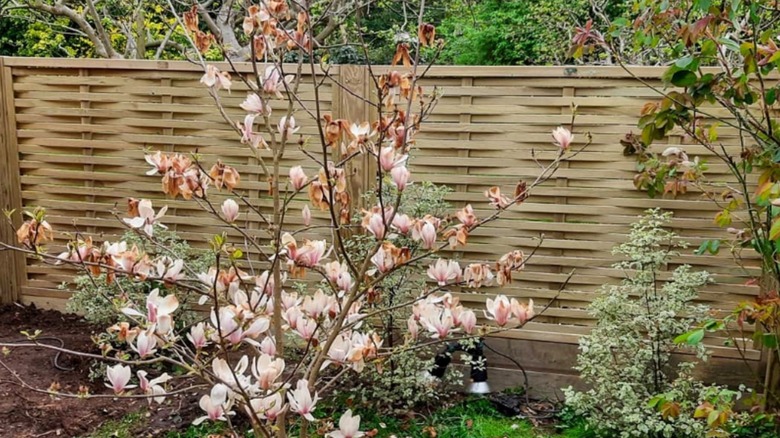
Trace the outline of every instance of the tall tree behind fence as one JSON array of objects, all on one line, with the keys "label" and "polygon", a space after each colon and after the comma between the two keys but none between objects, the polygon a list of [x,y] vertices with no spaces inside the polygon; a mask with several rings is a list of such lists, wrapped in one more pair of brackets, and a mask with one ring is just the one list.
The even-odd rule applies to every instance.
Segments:
[{"label": "tall tree behind fence", "polygon": [[[491,341],[494,345],[523,358],[531,373],[556,371],[560,377],[549,385],[569,383],[578,339],[593,322],[585,309],[600,285],[621,280],[623,273],[612,270],[611,247],[624,240],[628,227],[645,208],[658,207],[675,211],[674,227],[692,246],[724,234],[712,224],[716,206],[695,192],[675,199],[651,199],[633,188],[634,158],[624,156],[618,139],[635,127],[640,107],[657,96],[645,86],[617,67],[433,67],[422,82],[426,89],[436,86],[443,97],[418,136],[411,164],[415,180],[448,185],[454,190],[448,199],[457,206],[470,202],[480,217],[490,212],[482,192],[496,184],[511,192],[518,180],[534,178],[540,170],[536,161],[551,155],[551,130],[571,121],[571,106],[577,105],[576,142],[582,144],[585,130],[593,134],[593,145],[565,165],[553,179],[535,191],[527,202],[488,226],[476,230],[460,257],[465,260],[491,260],[513,249],[531,250],[545,236],[537,255],[512,285],[493,292],[534,299],[541,306],[553,299],[572,268],[577,270],[572,280],[541,319]],[[196,245],[223,229],[192,203],[162,199],[158,177],[145,177],[144,149],[202,153],[208,162],[217,156],[237,168],[253,202],[264,206],[268,182],[249,148],[239,144],[234,131],[215,112],[214,102],[200,82],[200,67],[182,62],[122,61],[0,58],[0,145],[0,191],[4,210],[45,206],[57,234],[50,250],[59,250],[77,232],[113,239],[124,231],[111,209],[123,214],[126,197],[153,199],[156,206],[170,205],[166,223]],[[0,290],[3,302],[19,301],[60,309],[70,293],[57,287],[72,278],[67,271],[5,252],[0,253]],[[376,119],[370,107],[354,96],[368,94],[373,86],[368,70],[359,66],[336,66],[316,76],[329,75],[343,85],[322,90],[316,103],[309,76],[300,87],[303,104],[357,122]],[[717,282],[701,293],[700,300],[722,310],[756,294],[758,289],[744,285],[746,273],[737,271],[730,255],[696,256],[689,252],[674,260],[714,273]],[[738,363],[738,353],[714,337],[709,340],[717,359],[710,370],[719,374]],[[231,94],[220,94],[227,110],[237,122],[244,115],[237,105],[245,98],[246,86],[236,80]],[[356,193],[374,179],[373,167],[366,161],[350,168],[351,185]],[[303,136],[316,136],[316,121],[303,110],[295,114]],[[663,69],[640,67],[633,72],[656,86]],[[284,167],[311,162],[295,147],[285,155]],[[727,148],[739,148],[738,134],[722,129],[720,137]],[[512,378],[511,364],[497,356],[490,360]],[[460,294],[462,302],[483,303],[486,295]],[[709,175],[729,175],[724,165],[712,162]],[[13,229],[0,226],[0,239],[14,241]],[[759,366],[760,352],[747,348],[747,359]],[[690,155],[708,155],[702,147],[685,145]],[[668,144],[685,143],[682,135],[671,135]],[[287,110],[278,103],[275,120]],[[251,73],[251,65],[238,65],[241,71]]]}]

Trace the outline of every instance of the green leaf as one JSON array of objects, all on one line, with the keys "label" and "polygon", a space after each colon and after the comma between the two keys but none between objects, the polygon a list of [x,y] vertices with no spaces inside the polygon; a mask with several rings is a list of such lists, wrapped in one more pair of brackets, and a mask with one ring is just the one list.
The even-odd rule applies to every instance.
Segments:
[{"label": "green leaf", "polygon": [[761,341],[764,346],[768,348],[777,348],[778,344],[777,334],[773,333],[763,333],[762,335],[762,339]]},{"label": "green leaf", "polygon": [[712,255],[716,255],[718,254],[721,241],[716,239],[717,240],[712,240],[709,246],[710,246],[709,251]]},{"label": "green leaf", "polygon": [[705,333],[704,329],[699,328],[689,332],[689,335],[685,341],[689,345],[696,345],[700,343],[703,339]]},{"label": "green leaf", "polygon": [[689,337],[691,332],[686,332],[674,338],[673,343],[678,344],[686,343],[688,338]]},{"label": "green leaf", "polygon": [[718,39],[718,42],[733,51],[738,53],[740,52],[740,48],[738,44],[734,41],[728,38],[723,37]]},{"label": "green leaf", "polygon": [[694,58],[690,55],[684,57],[679,59],[675,62],[675,66],[679,67],[681,69],[685,69],[693,62]]},{"label": "green leaf", "polygon": [[655,139],[657,130],[655,124],[649,124],[643,128],[642,133],[641,139],[644,144],[648,145],[652,144]]},{"label": "green leaf", "polygon": [[[777,98],[777,89],[775,88],[770,88],[766,93],[764,99],[766,104],[768,105],[772,105],[776,102]],[[776,54],[780,54],[779,50]]]},{"label": "green leaf", "polygon": [[674,73],[671,79],[671,83],[676,86],[683,87],[687,87],[692,85],[696,83],[697,79],[696,74],[690,71],[686,70],[682,70]]},{"label": "green leaf", "polygon": [[717,420],[720,413],[718,410],[712,410],[709,414],[707,418],[707,424],[710,425],[714,424]]},{"label": "green leaf", "polygon": [[776,219],[775,219],[772,224],[771,229],[770,227],[769,239],[772,240],[777,240],[780,236],[780,220]]}]

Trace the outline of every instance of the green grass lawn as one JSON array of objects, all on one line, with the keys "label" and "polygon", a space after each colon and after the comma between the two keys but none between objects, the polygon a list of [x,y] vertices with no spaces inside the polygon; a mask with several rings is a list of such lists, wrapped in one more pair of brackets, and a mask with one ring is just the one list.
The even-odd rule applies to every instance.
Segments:
[{"label": "green grass lawn", "polygon": [[[558,431],[553,426],[536,428],[527,420],[507,417],[499,413],[487,400],[480,398],[469,398],[454,406],[428,415],[418,415],[408,420],[362,412],[361,431],[377,430],[376,438],[423,438],[427,437],[444,438],[586,438],[592,436],[583,426],[577,425]],[[122,419],[105,423],[101,427],[83,438],[134,438],[138,430],[142,430],[145,423],[144,412],[125,415]],[[205,423],[199,426],[191,426],[182,432],[169,432],[165,438],[199,438],[227,431],[223,423],[215,424]],[[333,422],[337,425],[338,415]]]},{"label": "green grass lawn", "polygon": [[455,406],[435,413],[428,417],[421,417],[410,420],[402,420],[395,418],[382,418],[362,412],[361,430],[368,431],[377,428],[377,438],[390,437],[429,437],[434,430],[436,438],[584,438],[590,436],[583,426],[575,426],[562,431],[556,431],[554,427],[536,428],[527,420],[507,417],[498,412],[489,401],[481,398],[469,398]]}]

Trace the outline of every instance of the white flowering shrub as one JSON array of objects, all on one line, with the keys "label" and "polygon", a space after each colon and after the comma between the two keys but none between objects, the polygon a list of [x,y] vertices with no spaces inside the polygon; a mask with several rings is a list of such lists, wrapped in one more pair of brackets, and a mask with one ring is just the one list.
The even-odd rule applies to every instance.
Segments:
[{"label": "white flowering shrub", "polygon": [[[533,303],[500,295],[486,299],[484,314],[488,324],[479,325],[475,310],[464,307],[454,293],[478,293],[488,286],[509,284],[530,259],[519,248],[491,261],[476,261],[463,266],[443,251],[466,247],[474,231],[520,205],[567,160],[581,152],[590,142],[575,147],[572,131],[561,126],[553,131],[549,146],[531,152],[540,174],[507,190],[494,185],[484,192],[485,214],[469,205],[454,211],[404,201],[417,183],[408,165],[414,154],[417,136],[442,93],[422,88],[420,81],[428,70],[422,53],[440,51],[444,43],[435,39],[435,27],[418,19],[416,40],[397,44],[393,65],[377,77],[370,95],[356,96],[372,106],[376,121],[338,119],[323,110],[319,94],[345,85],[328,69],[326,49],[317,42],[315,28],[328,21],[313,17],[318,4],[305,1],[235,2],[248,13],[239,25],[251,45],[252,75],[225,65],[205,64],[199,54],[217,43],[224,52],[230,49],[207,32],[197,5],[175,21],[186,30],[204,71],[200,82],[215,102],[214,111],[235,129],[235,139],[253,155],[269,189],[257,194],[257,181],[243,188],[239,170],[219,159],[207,163],[200,154],[149,152],[149,178],[161,182],[162,194],[197,205],[222,229],[208,238],[207,267],[191,258],[169,254],[163,241],[167,207],[161,201],[131,200],[120,223],[144,239],[142,246],[125,239],[100,243],[81,235],[61,251],[49,251],[55,232],[41,207],[27,213],[16,233],[17,244],[0,242],[1,248],[21,251],[41,261],[74,266],[92,281],[123,289],[126,281],[143,284],[136,295],[123,295],[114,307],[115,315],[107,329],[112,347],[103,349],[108,386],[117,398],[144,397],[151,403],[165,403],[171,394],[197,391],[203,415],[194,422],[220,421],[233,428],[235,416],[244,416],[256,437],[285,437],[293,430],[303,438],[315,430],[334,438],[362,436],[359,417],[348,411],[341,413],[335,430],[317,409],[320,400],[330,400],[366,369],[382,370],[396,360],[400,367],[415,354],[451,340],[465,341],[522,326],[537,315]],[[352,193],[347,171],[354,159],[376,163],[374,185]],[[221,101],[238,79],[250,90],[240,106],[246,114],[236,121]],[[185,304],[203,308],[204,316],[192,322],[181,316]],[[391,283],[409,277],[392,302],[387,298]],[[0,346],[50,348],[31,336],[28,342]],[[59,397],[92,397],[85,385],[79,393],[55,392]],[[313,135],[301,135],[301,124],[311,122]],[[402,321],[387,327],[388,315],[401,315]],[[298,157],[295,167],[285,168],[294,149]],[[21,385],[54,394],[30,381]],[[356,234],[361,235],[359,245],[347,245]],[[368,206],[361,209],[357,199],[368,199]],[[283,64],[284,59],[297,59],[297,65]],[[305,80],[306,94],[298,92]]]},{"label": "white flowering shrub", "polygon": [[[605,285],[588,309],[597,321],[591,333],[580,340],[580,351],[576,368],[590,389],[579,393],[570,387],[565,389],[566,405],[577,413],[586,417],[591,427],[604,436],[637,437],[698,437],[704,435],[707,425],[694,419],[693,412],[699,404],[704,385],[690,378],[695,361],[682,361],[676,365],[670,362],[673,352],[688,351],[704,361],[708,353],[703,345],[676,345],[675,338],[704,321],[708,312],[707,306],[696,304],[697,290],[710,281],[709,273],[694,270],[688,265],[679,266],[664,280],[665,268],[678,249],[686,247],[675,234],[665,229],[671,219],[671,214],[650,209],[632,228],[626,242],[617,246],[612,252],[624,258],[613,267],[625,272],[626,277],[619,285]],[[675,394],[670,405],[658,406],[653,403],[654,397],[662,394]]]},{"label": "white flowering shrub", "polygon": [[[95,324],[110,325],[116,321],[120,309],[126,307],[128,302],[143,302],[148,294],[154,289],[166,286],[152,278],[146,281],[119,276],[108,282],[107,277],[111,273],[104,273],[97,270],[89,274],[83,273],[74,277],[73,282],[74,289],[70,296],[65,310],[83,315],[86,320]],[[159,255],[164,263],[166,255],[170,260],[183,260],[182,267],[186,266],[194,272],[203,272],[214,263],[213,252],[193,248],[173,232],[159,227],[154,231],[155,239],[159,246],[150,246],[144,237],[132,231],[127,231],[120,240],[133,247],[141,248],[146,253]],[[173,287],[167,288],[170,293],[176,294],[182,304],[180,320],[183,326],[193,321],[196,316],[186,303],[193,301],[188,298],[189,290]],[[61,285],[61,289],[70,289],[72,285],[66,284]],[[91,246],[82,241],[81,248]]]}]

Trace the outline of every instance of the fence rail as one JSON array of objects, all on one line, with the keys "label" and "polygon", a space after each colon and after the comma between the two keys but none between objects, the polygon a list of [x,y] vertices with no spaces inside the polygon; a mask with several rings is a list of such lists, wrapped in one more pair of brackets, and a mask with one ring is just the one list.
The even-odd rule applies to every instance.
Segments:
[{"label": "fence rail", "polygon": [[[542,234],[545,238],[531,265],[500,293],[532,299],[543,306],[553,298],[573,267],[577,270],[570,283],[540,321],[491,341],[505,351],[528,357],[531,371],[555,372],[564,381],[571,378],[577,339],[594,322],[585,309],[601,285],[620,281],[622,273],[609,268],[615,260],[610,248],[624,240],[630,223],[647,208],[658,207],[675,211],[674,228],[694,247],[705,239],[723,235],[712,222],[715,206],[695,192],[675,199],[650,199],[633,188],[634,159],[623,155],[619,139],[634,128],[641,105],[657,97],[642,81],[661,87],[659,67],[636,67],[632,77],[619,67],[433,67],[421,82],[425,88],[438,87],[443,96],[419,134],[411,163],[414,180],[446,185],[454,189],[447,199],[456,207],[471,203],[480,217],[489,212],[482,192],[493,184],[510,190],[519,179],[532,179],[539,171],[530,150],[540,157],[553,153],[549,135],[554,127],[571,122],[571,105],[577,105],[576,131],[580,145],[585,131],[592,133],[593,145],[565,165],[521,207],[472,235],[469,246],[454,255],[466,260],[491,260],[515,248],[530,250]],[[197,151],[207,160],[218,156],[238,169],[251,199],[266,209],[267,182],[251,152],[237,142],[234,133],[214,110],[214,103],[200,82],[200,67],[184,62],[0,58],[0,144],[3,148],[0,166],[0,191],[4,210],[45,206],[58,235],[50,247],[60,249],[76,230],[112,238],[122,233],[122,227],[109,211],[128,197],[149,198],[170,206],[166,222],[183,237],[197,244],[221,227],[189,202],[162,200],[158,178],[145,176],[144,149],[184,152]],[[0,252],[0,296],[4,302],[17,301],[61,309],[70,293],[57,287],[70,279],[69,272],[6,252]],[[311,76],[306,76],[299,92],[304,104],[358,122],[373,118],[369,107],[353,95],[368,94],[373,82],[367,69],[360,66],[333,66],[328,72],[316,71],[319,80],[326,74],[343,86],[326,86],[315,103]],[[745,286],[745,277],[758,271],[737,272],[729,255],[698,256],[686,251],[670,268],[685,262],[712,273],[718,281],[700,294],[701,301],[721,310],[758,293],[756,286]],[[708,339],[717,359],[708,370],[721,375],[739,362],[737,351],[723,346],[721,338]],[[236,80],[231,94],[220,94],[228,113],[238,121],[244,116],[238,106],[248,89]],[[355,191],[366,186],[374,177],[370,164],[358,163],[350,173]],[[316,135],[316,121],[302,112],[296,114],[303,135]],[[723,129],[719,136],[728,150],[739,148],[738,133]],[[309,163],[301,151],[290,151],[282,167]],[[729,171],[714,161],[708,174],[726,179]],[[460,294],[463,302],[480,304],[486,295]],[[747,358],[759,368],[761,351],[747,349]],[[16,238],[9,227],[0,227],[0,239],[9,242]],[[706,149],[686,144],[689,154],[707,156]],[[668,137],[667,144],[684,144],[685,138],[679,133]],[[507,362],[499,373],[513,375]],[[251,66],[242,64],[236,68],[250,74]]]}]

